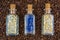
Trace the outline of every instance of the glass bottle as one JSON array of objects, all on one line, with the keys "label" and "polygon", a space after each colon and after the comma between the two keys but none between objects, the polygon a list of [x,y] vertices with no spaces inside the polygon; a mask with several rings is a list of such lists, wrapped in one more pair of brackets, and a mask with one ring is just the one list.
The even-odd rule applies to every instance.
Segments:
[{"label": "glass bottle", "polygon": [[17,14],[16,16],[16,5],[14,4],[10,4],[10,13],[11,14],[7,15],[6,20],[6,35],[9,36],[9,35],[14,36],[19,34],[19,18]]},{"label": "glass bottle", "polygon": [[32,10],[32,4],[28,4],[28,10],[27,8],[28,11],[24,18],[24,22],[25,24],[24,27],[25,25],[24,31],[25,36],[26,35],[29,34],[33,34],[34,36],[35,32],[35,16],[32,12],[33,8]]},{"label": "glass bottle", "polygon": [[45,6],[45,13],[42,17],[42,34],[45,35],[54,35],[54,17],[51,13],[50,3],[46,3]]}]

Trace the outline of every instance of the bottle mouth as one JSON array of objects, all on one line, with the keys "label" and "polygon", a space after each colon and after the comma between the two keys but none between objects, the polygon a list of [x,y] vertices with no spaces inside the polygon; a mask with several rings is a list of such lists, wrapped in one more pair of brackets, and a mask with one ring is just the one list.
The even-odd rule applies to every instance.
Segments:
[{"label": "bottle mouth", "polygon": [[45,13],[50,13],[51,12],[51,8],[47,10],[45,9],[44,8]]},{"label": "bottle mouth", "polygon": [[15,9],[9,9],[11,14],[15,14],[17,10]]}]

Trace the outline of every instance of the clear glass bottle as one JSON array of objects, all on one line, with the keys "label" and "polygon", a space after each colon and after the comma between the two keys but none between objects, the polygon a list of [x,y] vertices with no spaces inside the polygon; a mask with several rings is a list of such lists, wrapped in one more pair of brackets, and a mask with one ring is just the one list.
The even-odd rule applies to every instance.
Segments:
[{"label": "clear glass bottle", "polygon": [[25,35],[29,34],[33,34],[34,36],[35,32],[35,17],[32,12],[33,8],[32,10],[32,4],[28,4],[28,10],[27,8],[28,12],[25,16],[24,19],[25,26],[24,24],[25,28],[24,29],[24,33]]},{"label": "clear glass bottle", "polygon": [[46,12],[42,17],[42,34],[45,35],[54,35],[54,17],[51,13],[50,3],[46,3],[45,6],[45,12]]},{"label": "clear glass bottle", "polygon": [[16,16],[16,5],[14,4],[10,4],[10,13],[11,14],[7,15],[6,20],[6,35],[9,36],[9,35],[14,36],[19,34],[19,18],[17,14]]}]

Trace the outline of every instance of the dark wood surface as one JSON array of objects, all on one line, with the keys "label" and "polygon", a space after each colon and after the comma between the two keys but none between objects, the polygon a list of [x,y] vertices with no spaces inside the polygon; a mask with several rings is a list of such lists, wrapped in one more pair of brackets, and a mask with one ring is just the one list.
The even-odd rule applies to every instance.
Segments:
[{"label": "dark wood surface", "polygon": [[[0,16],[0,40],[60,40],[60,0],[0,0],[0,13],[1,11]],[[17,13],[15,13],[19,16],[20,20],[19,18],[20,23],[19,21],[20,24],[19,25],[19,30],[20,34],[17,36],[11,37],[13,36],[6,36],[6,17],[9,13],[9,6],[11,3],[15,3],[17,6]],[[44,7],[45,3],[46,3],[49,2],[51,3],[52,13],[54,16],[54,28],[55,32],[53,36],[48,36],[50,35],[46,36],[43,36],[41,33],[41,18],[44,13]],[[24,33],[24,15],[28,12],[26,11],[27,7],[27,3],[28,5],[29,3],[33,4],[34,11],[33,12],[36,18],[36,34],[34,35],[29,35],[25,36]]]}]

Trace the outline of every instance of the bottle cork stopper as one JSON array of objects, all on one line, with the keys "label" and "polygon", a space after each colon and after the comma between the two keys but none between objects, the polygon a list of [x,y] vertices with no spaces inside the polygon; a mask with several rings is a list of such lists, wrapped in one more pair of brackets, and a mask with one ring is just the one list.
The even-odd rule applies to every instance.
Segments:
[{"label": "bottle cork stopper", "polygon": [[32,8],[32,4],[28,4],[28,13],[31,13],[33,9]]},{"label": "bottle cork stopper", "polygon": [[15,9],[16,7],[16,5],[14,4],[10,4],[10,9]]},{"label": "bottle cork stopper", "polygon": [[50,3],[46,3],[45,6],[45,10],[50,10]]}]

